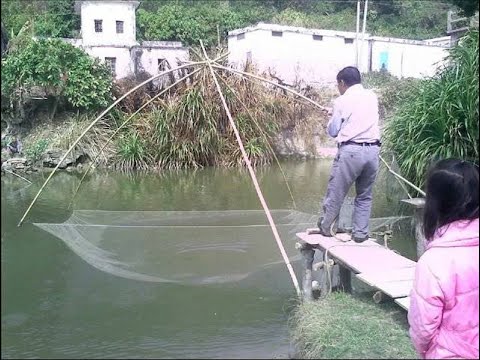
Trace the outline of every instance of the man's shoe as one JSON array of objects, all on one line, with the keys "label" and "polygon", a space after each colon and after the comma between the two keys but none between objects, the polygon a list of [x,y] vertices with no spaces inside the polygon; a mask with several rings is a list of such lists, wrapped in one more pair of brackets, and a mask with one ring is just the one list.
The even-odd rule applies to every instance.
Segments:
[{"label": "man's shoe", "polygon": [[320,234],[325,237],[333,237],[333,236],[330,231],[324,230],[326,229],[322,226],[323,218],[324,217],[320,217],[318,221],[317,220],[317,225],[319,230],[319,234]]},{"label": "man's shoe", "polygon": [[368,235],[365,237],[358,237],[354,235],[352,235],[352,240],[357,243],[362,243],[367,240],[369,239]]}]

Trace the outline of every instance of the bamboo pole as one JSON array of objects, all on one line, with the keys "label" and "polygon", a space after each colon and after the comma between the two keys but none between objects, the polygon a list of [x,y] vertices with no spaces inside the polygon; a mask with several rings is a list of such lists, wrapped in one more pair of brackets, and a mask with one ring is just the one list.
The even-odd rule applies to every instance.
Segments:
[{"label": "bamboo pole", "polygon": [[201,61],[201,62],[185,64],[175,68],[167,70],[159,74],[153,76],[136,86],[127,92],[113,103],[96,118],[82,133],[73,143],[63,156],[54,169],[49,175],[41,187],[25,212],[22,217],[17,226],[20,227],[41,193],[50,180],[71,151],[73,150],[78,143],[93,126],[105,115],[115,106],[131,93],[144,86],[155,79],[178,70],[195,65],[205,64],[207,61]]},{"label": "bamboo pole", "polygon": [[8,173],[18,177],[31,184],[32,182],[29,180],[17,174],[16,173],[6,169],[4,169],[2,170]]},{"label": "bamboo pole", "polygon": [[220,79],[228,88],[234,95],[237,100],[242,106],[245,110],[249,116],[261,132],[267,143],[278,165],[283,177],[285,181],[286,186],[292,200],[293,206],[295,210],[296,208],[296,204],[290,187],[285,174],[280,164],[280,162],[274,150],[270,144],[267,137],[258,123],[253,116],[248,108],[235,92],[233,88],[229,86],[227,82],[221,77],[219,77]]},{"label": "bamboo pole", "polygon": [[[97,155],[92,161],[83,175],[78,186],[77,187],[71,200],[68,207],[70,209],[83,181],[92,167],[96,160],[116,134],[137,114],[152,102],[170,89],[177,85],[182,81],[192,76],[196,73],[203,69],[201,68],[196,70],[191,73],[186,75],[160,92],[134,112],[130,117],[125,120],[107,140]],[[225,58],[228,54],[228,52],[218,56],[218,57],[213,60],[217,61]]]},{"label": "bamboo pole", "polygon": [[418,187],[400,175],[391,169],[391,168],[387,162],[380,156],[381,161],[385,164],[390,173],[391,173],[399,179],[403,181],[407,184],[409,185],[425,197],[426,195],[426,193]]},{"label": "bamboo pole", "polygon": [[226,113],[234,132],[242,154],[244,160],[246,164],[254,185],[256,191],[263,208],[265,212],[281,254],[290,274],[294,286],[298,296],[300,297],[301,293],[298,281],[294,272],[279,235],[269,209],[256,178],[256,176],[243,144],[241,137],[230,112],[220,86],[218,80],[203,44],[203,43],[200,39],[200,42],[205,58],[209,60],[207,63],[214,81],[222,103]]},{"label": "bamboo pole", "polygon": [[70,208],[80,188],[83,181],[92,167],[95,162],[106,147],[117,133],[134,117],[142,110],[157,98],[162,95],[173,87],[177,85],[184,80],[192,76],[202,70],[202,68],[199,68],[176,81],[176,82],[167,87],[163,90],[153,97],[138,109],[120,125],[108,139],[99,151],[96,157],[90,163],[87,169],[83,175],[75,191],[69,204],[68,208]]},{"label": "bamboo pole", "polygon": [[213,63],[212,66],[219,69],[232,72],[239,75],[243,75],[249,77],[254,78],[263,82],[265,82],[280,88],[289,92],[303,99],[324,111],[330,110],[326,107],[322,106],[316,102],[305,96],[289,88],[269,80],[262,77],[235,69],[223,66],[217,63]]},{"label": "bamboo pole", "polygon": [[[412,197],[409,192],[406,186],[405,185],[398,177],[394,176],[394,177],[400,185],[402,188],[406,193],[409,199],[412,199]],[[380,159],[384,162],[387,162],[382,158]],[[390,170],[387,166],[387,169],[390,173]],[[392,162],[394,162],[394,159],[392,159]]]}]

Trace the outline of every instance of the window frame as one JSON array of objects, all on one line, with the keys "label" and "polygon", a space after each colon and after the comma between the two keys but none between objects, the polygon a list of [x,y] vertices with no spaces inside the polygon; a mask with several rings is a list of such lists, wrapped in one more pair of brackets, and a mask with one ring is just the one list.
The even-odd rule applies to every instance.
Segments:
[{"label": "window frame", "polygon": [[[116,20],[116,33],[119,34],[123,34],[124,32],[124,21],[122,20]],[[122,31],[119,31],[119,27],[121,30]],[[119,26],[120,24],[120,27]]]},{"label": "window frame", "polygon": [[103,33],[103,20],[101,19],[94,19],[94,29],[95,33]]},{"label": "window frame", "polygon": [[116,75],[116,62],[117,58],[115,57],[105,57],[104,59],[105,63],[112,73],[114,75]]}]

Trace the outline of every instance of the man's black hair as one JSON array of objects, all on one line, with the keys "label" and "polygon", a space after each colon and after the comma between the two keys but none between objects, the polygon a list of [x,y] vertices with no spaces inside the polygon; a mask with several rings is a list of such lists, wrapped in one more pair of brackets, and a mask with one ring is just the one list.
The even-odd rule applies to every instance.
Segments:
[{"label": "man's black hair", "polygon": [[356,84],[360,84],[361,82],[361,76],[359,71],[356,67],[350,66],[346,67],[340,71],[337,75],[337,82],[343,81],[348,87],[352,86]]}]

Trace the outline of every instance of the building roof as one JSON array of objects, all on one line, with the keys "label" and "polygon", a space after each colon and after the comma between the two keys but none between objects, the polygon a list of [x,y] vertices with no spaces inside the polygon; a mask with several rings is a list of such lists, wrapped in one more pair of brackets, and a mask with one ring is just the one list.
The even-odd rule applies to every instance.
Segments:
[{"label": "building roof", "polygon": [[142,46],[155,47],[181,47],[183,46],[181,42],[177,41],[142,41]]},{"label": "building roof", "polygon": [[[260,23],[256,25],[234,30],[228,32],[228,36],[231,37],[244,33],[253,32],[259,30],[277,31],[297,33],[309,35],[317,35],[335,37],[351,38],[355,39],[357,35],[357,32],[352,32],[309,28],[288,26],[273,24]],[[416,40],[397,38],[374,36],[368,33],[365,33],[365,40],[373,40],[399,43],[415,45],[424,45],[436,47],[450,47],[447,43],[447,37],[425,40]],[[362,37],[361,31],[358,35],[360,40]],[[442,39],[444,42],[433,41]]]},{"label": "building roof", "polygon": [[[356,32],[338,31],[334,30],[316,29],[307,28],[301,27],[287,26],[275,24],[259,23],[256,25],[234,30],[228,32],[228,36],[235,36],[242,33],[251,32],[258,30],[265,30],[278,31],[298,33],[316,35],[330,36],[334,37],[334,36],[350,38],[356,38]],[[370,36],[369,32],[364,34],[366,37]]]},{"label": "building roof", "polygon": [[107,3],[133,3],[135,7],[135,9],[137,9],[140,3],[140,1],[134,0],[75,0],[74,9],[75,13],[80,14],[81,8],[82,3],[90,2]]}]

